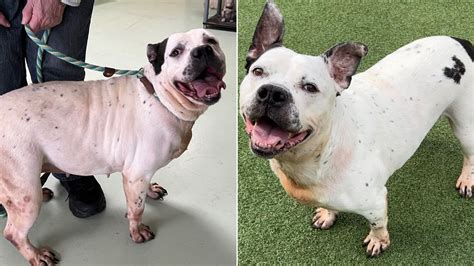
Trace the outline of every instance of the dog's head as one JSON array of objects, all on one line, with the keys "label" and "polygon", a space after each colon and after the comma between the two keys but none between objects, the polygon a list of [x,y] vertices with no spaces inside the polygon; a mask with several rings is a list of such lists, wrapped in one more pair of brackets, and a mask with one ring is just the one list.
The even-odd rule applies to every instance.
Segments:
[{"label": "dog's head", "polygon": [[211,105],[217,102],[220,98],[221,89],[225,89],[225,84],[222,79],[225,74],[225,56],[219,45],[217,38],[208,31],[201,29],[195,29],[184,33],[176,33],[159,43],[153,44],[149,44],[147,48],[147,57],[153,68],[155,75],[163,76],[167,83],[194,103],[201,103],[207,105]]},{"label": "dog's head", "polygon": [[253,40],[248,52],[246,68],[247,74],[240,86],[240,111],[245,121],[246,131],[250,137],[251,149],[258,155],[269,158],[285,152],[312,138],[316,138],[323,127],[328,126],[326,122],[335,104],[336,96],[349,86],[352,76],[355,72],[361,59],[367,52],[367,46],[354,42],[338,44],[319,56],[302,55],[282,46],[284,30],[283,17],[274,3],[267,2],[254,33]]}]

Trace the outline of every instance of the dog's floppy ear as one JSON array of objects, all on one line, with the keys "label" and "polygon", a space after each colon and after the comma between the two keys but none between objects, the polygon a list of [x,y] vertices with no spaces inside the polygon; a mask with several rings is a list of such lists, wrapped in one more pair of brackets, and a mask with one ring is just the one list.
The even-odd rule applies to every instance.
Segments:
[{"label": "dog's floppy ear", "polygon": [[159,74],[161,71],[161,67],[164,62],[165,54],[168,38],[166,38],[166,39],[159,43],[153,44],[148,44],[147,47],[147,54],[148,60],[153,66],[156,74]]},{"label": "dog's floppy ear", "polygon": [[252,63],[256,61],[260,55],[270,48],[280,46],[282,45],[284,32],[284,24],[283,17],[279,10],[273,1],[267,1],[264,8],[261,16],[256,27],[253,37],[252,43],[248,51],[245,67],[248,73],[248,71]]},{"label": "dog's floppy ear", "polygon": [[335,46],[328,50],[322,55],[324,59],[328,66],[331,77],[334,79],[339,86],[338,93],[347,88],[350,84],[352,76],[356,71],[360,62],[361,58],[367,54],[368,50],[367,46],[361,43],[355,42],[349,42],[345,43],[342,43]]}]

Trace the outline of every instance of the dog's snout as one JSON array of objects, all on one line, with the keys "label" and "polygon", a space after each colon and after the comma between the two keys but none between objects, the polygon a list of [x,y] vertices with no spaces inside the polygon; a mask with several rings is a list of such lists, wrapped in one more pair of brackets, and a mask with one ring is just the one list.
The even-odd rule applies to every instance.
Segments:
[{"label": "dog's snout", "polygon": [[290,98],[289,92],[282,88],[272,85],[264,85],[258,89],[256,99],[261,103],[265,103],[274,106],[281,106],[288,102]]},{"label": "dog's snout", "polygon": [[195,48],[192,52],[192,56],[196,58],[200,58],[202,55],[202,54],[201,50],[196,48],[196,50]]},{"label": "dog's snout", "polygon": [[205,52],[208,54],[213,54],[213,50],[211,46],[207,45],[204,47]]},{"label": "dog's snout", "polygon": [[197,59],[204,57],[202,56],[206,56],[208,57],[214,54],[213,52],[213,48],[209,45],[203,45],[199,47],[197,47],[194,49],[193,49],[192,53],[191,53],[194,58],[199,58]]}]

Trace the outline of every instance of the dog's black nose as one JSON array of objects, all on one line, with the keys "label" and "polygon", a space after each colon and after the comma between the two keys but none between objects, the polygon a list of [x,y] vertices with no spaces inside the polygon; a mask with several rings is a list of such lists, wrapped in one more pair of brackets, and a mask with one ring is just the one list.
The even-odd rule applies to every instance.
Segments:
[{"label": "dog's black nose", "polygon": [[213,55],[213,50],[211,46],[209,45],[204,45],[197,47],[192,50],[191,55],[196,58],[200,58],[204,56],[209,56]]},{"label": "dog's black nose", "polygon": [[264,103],[277,107],[281,106],[288,102],[291,96],[290,95],[288,91],[280,87],[272,85],[267,84],[262,86],[258,89],[256,98],[260,103]]}]

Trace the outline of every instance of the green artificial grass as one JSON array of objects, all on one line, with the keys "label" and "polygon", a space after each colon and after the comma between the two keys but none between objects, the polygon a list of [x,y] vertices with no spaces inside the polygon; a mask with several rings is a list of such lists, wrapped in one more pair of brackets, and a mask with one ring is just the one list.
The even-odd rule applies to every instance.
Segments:
[{"label": "green artificial grass", "polygon": [[[454,187],[462,167],[462,155],[460,147],[446,120],[442,118],[430,132],[413,157],[388,180],[389,198],[389,230],[391,238],[391,247],[378,258],[368,259],[361,244],[369,230],[368,223],[363,217],[352,214],[340,214],[332,229],[324,231],[311,229],[312,208],[298,204],[287,195],[270,169],[266,160],[254,156],[250,151],[243,123],[239,118],[239,198],[238,202],[239,220],[239,264],[329,263],[362,264],[378,264],[411,263],[424,264],[473,263],[474,251],[474,200],[461,199]],[[362,42],[368,45],[369,53],[358,70],[363,71],[394,50],[418,38],[433,35],[450,35],[474,41],[474,0],[435,1],[403,0],[398,1],[342,0],[306,0],[290,1],[276,1],[284,16],[286,25],[285,46],[301,53],[317,55],[338,43],[350,40]],[[243,78],[246,53],[251,41],[252,35],[264,4],[263,0],[255,1],[239,0],[239,83]]]}]

